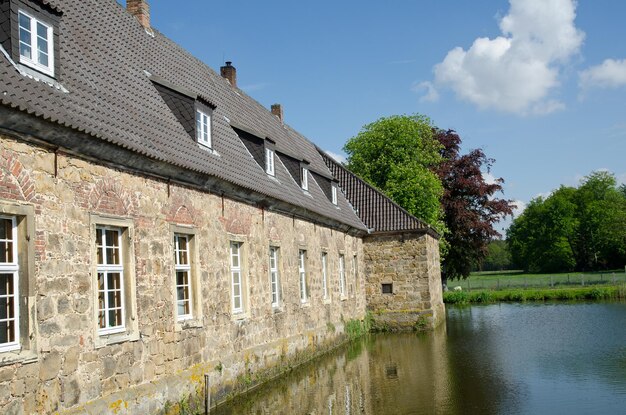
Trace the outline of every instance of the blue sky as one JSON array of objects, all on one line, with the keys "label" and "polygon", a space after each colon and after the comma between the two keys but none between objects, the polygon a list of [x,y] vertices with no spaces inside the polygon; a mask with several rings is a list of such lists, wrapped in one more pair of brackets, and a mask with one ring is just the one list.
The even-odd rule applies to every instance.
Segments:
[{"label": "blue sky", "polygon": [[358,133],[362,126],[386,115],[419,113],[429,116],[438,127],[455,129],[462,137],[465,150],[480,147],[496,161],[491,173],[505,179],[505,198],[516,200],[522,206],[533,198],[557,188],[561,184],[574,185],[593,170],[608,169],[626,183],[626,2],[615,0],[435,0],[380,2],[362,1],[212,1],[188,0],[181,2],[150,0],[153,26],[216,70],[228,59],[238,68],[238,85],[265,106],[282,103],[286,122],[328,151],[339,155],[346,140]]}]

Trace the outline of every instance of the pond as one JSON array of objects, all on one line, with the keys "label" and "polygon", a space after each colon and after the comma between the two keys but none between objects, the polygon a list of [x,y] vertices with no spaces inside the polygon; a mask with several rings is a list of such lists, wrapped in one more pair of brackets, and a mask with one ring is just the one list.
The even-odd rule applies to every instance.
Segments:
[{"label": "pond", "polygon": [[605,302],[601,303],[571,303],[501,304],[460,308],[448,307],[445,326],[430,334],[382,334],[369,336],[302,367],[283,377],[212,411],[219,414],[529,414],[613,414],[626,413],[626,302]]}]

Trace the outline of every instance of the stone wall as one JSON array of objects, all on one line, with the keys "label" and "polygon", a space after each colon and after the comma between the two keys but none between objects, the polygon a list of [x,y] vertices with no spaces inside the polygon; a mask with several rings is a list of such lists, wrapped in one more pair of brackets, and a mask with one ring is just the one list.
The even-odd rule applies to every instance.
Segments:
[{"label": "stone wall", "polygon": [[365,237],[363,246],[366,268],[365,273],[367,277],[366,286],[367,308],[374,315],[377,325],[384,329],[399,330],[418,328],[422,326],[433,327],[439,324],[444,317],[438,240],[427,233],[420,231],[412,232],[375,234]]},{"label": "stone wall", "polygon": [[[363,239],[319,225],[200,191],[55,152],[5,136],[0,136],[0,213],[17,215],[28,225],[19,255],[29,259],[22,268],[21,307],[24,339],[21,350],[0,353],[0,413],[154,413],[203,388],[204,375],[208,373],[214,401],[276,374],[281,368],[305,359],[342,341],[345,321],[364,318],[365,306]],[[98,333],[98,303],[95,237],[95,225],[112,223],[124,229],[127,282],[127,330],[123,333],[104,337]],[[193,236],[192,265],[197,286],[196,313],[192,321],[178,322],[175,313],[174,232],[185,232]],[[232,240],[242,243],[244,311],[236,316],[232,311],[229,245]],[[268,246],[278,246],[282,299],[278,309],[271,306]],[[309,298],[304,304],[300,301],[298,251],[307,251],[306,267]],[[327,252],[330,300],[322,299],[321,252]],[[339,253],[345,254],[347,290],[345,298],[339,298]],[[352,258],[356,255],[356,273],[352,272]]]}]

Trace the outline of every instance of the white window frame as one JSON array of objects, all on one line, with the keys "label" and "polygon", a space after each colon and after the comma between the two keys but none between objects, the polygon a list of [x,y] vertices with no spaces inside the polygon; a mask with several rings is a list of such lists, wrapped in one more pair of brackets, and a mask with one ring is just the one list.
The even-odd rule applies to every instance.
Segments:
[{"label": "white window frame", "polygon": [[[22,10],[18,10],[18,45],[20,60],[20,62],[36,70],[51,76],[54,77],[54,48],[53,27],[30,14]],[[39,64],[39,58],[33,59],[33,56],[39,52],[39,37],[37,29],[37,24],[41,24],[46,30],[47,40],[47,49],[45,52],[48,56],[48,65]],[[21,35],[20,14],[31,20],[29,29],[30,37],[30,44],[23,40]],[[31,57],[29,58],[21,54],[21,43],[28,45],[31,51]]]},{"label": "white window frame", "polygon": [[301,184],[302,189],[308,191],[308,168],[304,167],[302,167],[301,170],[302,177]]},{"label": "white window frame", "polygon": [[322,276],[322,284],[323,300],[329,300],[328,280],[327,265],[327,252],[322,252],[321,256]]},{"label": "white window frame", "polygon": [[279,248],[274,246],[270,246],[269,251],[269,270],[270,276],[271,298],[272,302],[271,304],[273,308],[279,308],[281,303],[280,286],[280,277],[278,264],[279,256]]},{"label": "white window frame", "polygon": [[340,290],[340,294],[341,298],[345,298],[346,296],[346,289],[345,268],[345,258],[344,254],[339,254],[339,276]]},{"label": "white window frame", "polygon": [[[97,235],[96,238],[96,252],[100,246],[102,250],[102,258],[103,262],[97,264],[98,316],[98,334],[104,335],[122,332],[126,331],[126,315],[124,262],[123,239],[122,240],[123,229],[118,227],[100,225],[96,227],[96,235],[99,229],[101,232],[101,240],[97,242]],[[106,245],[106,231],[113,231],[117,232],[117,246],[119,253],[119,264],[114,264],[108,263],[107,252],[107,247],[113,247],[113,245]],[[120,291],[120,307],[111,307],[109,303],[109,293],[113,291]],[[109,320],[109,315],[110,311],[119,309],[121,324],[113,326]],[[119,289],[115,289],[108,286],[108,274],[119,274]],[[104,327],[101,326],[100,319],[100,312],[104,312]],[[104,304],[103,308],[100,308],[100,293],[103,293]],[[103,274],[103,290],[100,290],[100,274]]]},{"label": "white window frame", "polygon": [[269,147],[265,147],[265,157],[266,173],[269,175],[274,176],[275,174],[275,151]]},{"label": "white window frame", "polygon": [[[190,320],[194,318],[194,291],[192,271],[192,255],[190,235],[175,233],[174,238],[175,270],[175,282],[176,304],[175,302],[177,321]],[[186,273],[186,283],[179,284],[178,277],[179,272]],[[188,313],[180,313],[181,306],[185,307],[183,303],[187,303]],[[179,294],[179,290],[186,291],[186,298],[180,298]],[[186,265],[180,261],[181,255],[186,255]],[[185,242],[185,249],[181,249],[180,244],[183,239]]]},{"label": "white window frame", "polygon": [[300,293],[300,297],[301,303],[307,303],[308,299],[308,296],[306,280],[306,268],[305,264],[306,256],[306,250],[300,249],[298,255],[298,265],[299,277]]},{"label": "white window frame", "polygon": [[0,215],[0,220],[11,220],[11,239],[1,239],[0,242],[8,243],[12,244],[11,250],[12,262],[0,262],[0,274],[7,274],[12,275],[13,292],[10,294],[0,295],[1,297],[8,299],[12,297],[14,309],[13,310],[13,317],[9,317],[10,313],[7,313],[7,318],[1,321],[6,322],[13,321],[13,336],[14,340],[9,342],[0,343],[0,352],[4,352],[21,349],[20,338],[20,327],[21,321],[20,317],[19,274],[18,243],[17,220],[15,216],[8,216]]},{"label": "white window frame", "polygon": [[196,139],[199,144],[208,148],[212,148],[212,139],[211,132],[212,116],[211,112],[203,110],[196,108]]},{"label": "white window frame", "polygon": [[338,203],[337,186],[333,185],[331,185],[331,200],[334,205],[337,205]]},{"label": "white window frame", "polygon": [[[238,241],[231,241],[229,247],[230,268],[231,278],[231,303],[233,314],[244,313],[244,296],[243,294],[244,290],[243,277],[241,247],[242,243]],[[239,306],[236,306],[236,300],[239,299]],[[235,265],[234,259],[237,258],[237,265]],[[238,294],[236,294],[236,287],[238,290]],[[235,276],[237,276],[237,282]]]}]

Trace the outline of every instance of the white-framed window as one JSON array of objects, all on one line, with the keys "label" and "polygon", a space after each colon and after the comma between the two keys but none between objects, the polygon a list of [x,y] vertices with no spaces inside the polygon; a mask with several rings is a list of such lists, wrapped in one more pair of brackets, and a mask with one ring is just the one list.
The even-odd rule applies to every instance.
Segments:
[{"label": "white-framed window", "polygon": [[304,167],[302,167],[301,172],[302,178],[301,182],[301,186],[303,190],[308,190],[308,168]]},{"label": "white-framed window", "polygon": [[326,252],[322,252],[321,256],[322,268],[322,283],[323,297],[324,301],[329,299],[328,284],[327,263],[327,254]]},{"label": "white-framed window", "polygon": [[269,263],[270,279],[271,289],[272,303],[272,307],[276,308],[280,306],[280,280],[278,266],[278,261],[279,249],[276,247],[269,247]]},{"label": "white-framed window", "polygon": [[304,250],[299,250],[299,257],[298,262],[299,274],[300,298],[302,303],[306,303],[308,299],[307,285],[306,280],[306,271],[305,267],[306,251]]},{"label": "white-framed window", "polygon": [[124,271],[122,245],[122,229],[108,226],[97,226],[96,231],[97,271],[98,303],[98,332],[102,335],[125,331],[125,312]]},{"label": "white-framed window", "polygon": [[53,36],[53,27],[41,21],[21,10],[18,13],[19,39],[19,44],[20,62],[50,76],[54,76],[54,59]]},{"label": "white-framed window", "polygon": [[211,134],[211,114],[200,110],[196,108],[196,138],[198,143],[202,145],[210,148],[212,147]]},{"label": "white-framed window", "polygon": [[19,330],[20,326],[19,291],[19,271],[17,229],[17,224],[16,217],[12,216],[0,216],[0,352],[20,349],[20,334]]},{"label": "white-framed window", "polygon": [[274,160],[275,154],[274,150],[266,147],[265,149],[266,173],[273,176],[275,175],[275,164]]},{"label": "white-framed window", "polygon": [[345,269],[345,258],[343,254],[339,254],[339,275],[340,291],[340,295],[343,299],[346,295],[346,290]]},{"label": "white-framed window", "polygon": [[191,267],[190,239],[188,235],[174,234],[174,240],[176,291],[176,299],[177,321],[193,319],[193,289]]},{"label": "white-framed window", "polygon": [[331,200],[334,205],[336,205],[338,204],[337,197],[337,187],[334,185],[332,185],[331,188]]},{"label": "white-framed window", "polygon": [[241,255],[241,243],[233,241],[230,244],[230,254],[231,276],[232,307],[233,313],[240,313],[244,311],[243,300],[244,300],[243,293],[242,267],[241,264],[242,260]]}]

